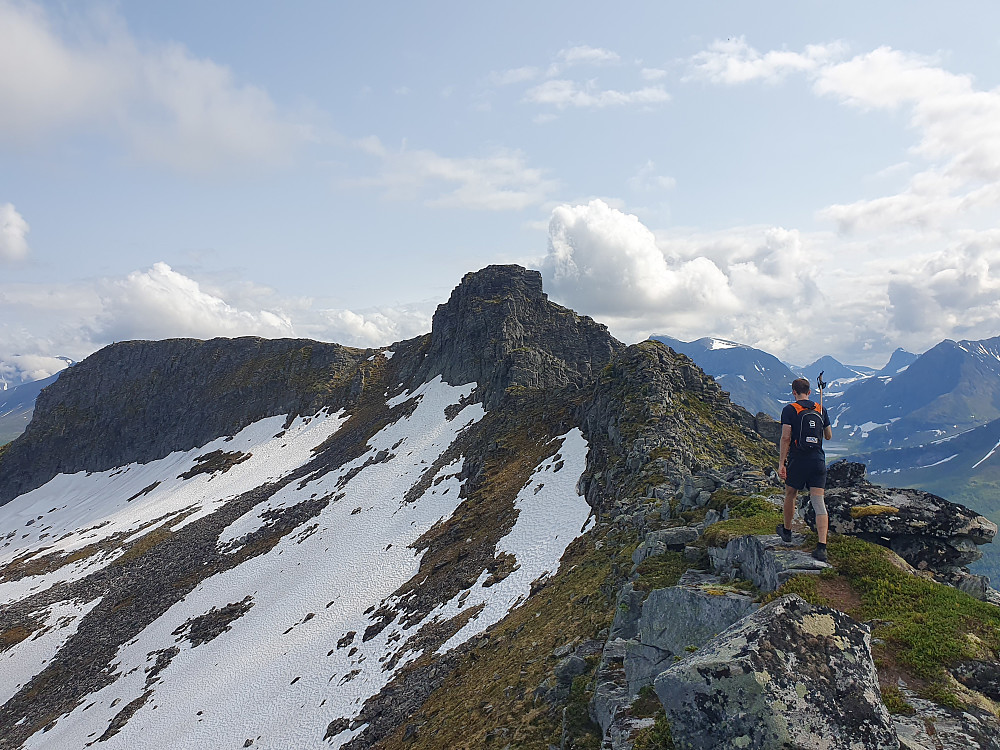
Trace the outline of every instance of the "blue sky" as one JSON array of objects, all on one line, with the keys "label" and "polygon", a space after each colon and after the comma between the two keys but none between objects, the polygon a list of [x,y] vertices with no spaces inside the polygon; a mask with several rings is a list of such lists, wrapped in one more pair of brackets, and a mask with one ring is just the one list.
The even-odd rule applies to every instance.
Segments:
[{"label": "blue sky", "polygon": [[333,3],[194,2],[40,3],[0,0],[0,375],[13,381],[47,375],[64,355],[79,359],[113,340],[178,336],[291,335],[377,346],[429,330],[431,314],[465,273],[493,262],[517,262],[542,270],[550,297],[604,322],[627,343],[658,332],[686,339],[713,334],[760,346],[790,361],[806,362],[825,352],[861,364],[882,364],[897,345],[921,352],[943,338],[981,338],[1000,334],[1000,231],[994,228],[1000,196],[1000,10],[995,3],[628,3],[620,9],[597,3]]}]

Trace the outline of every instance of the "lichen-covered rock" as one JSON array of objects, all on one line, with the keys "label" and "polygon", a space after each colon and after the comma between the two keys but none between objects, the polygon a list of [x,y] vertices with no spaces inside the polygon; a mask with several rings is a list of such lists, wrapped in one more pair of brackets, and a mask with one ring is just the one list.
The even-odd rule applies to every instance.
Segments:
[{"label": "lichen-covered rock", "polygon": [[750,748],[756,750],[787,748],[812,748],[827,750],[894,750],[900,746],[889,714],[882,702],[877,675],[871,656],[869,629],[836,610],[810,605],[796,595],[786,595],[759,609],[656,678],[655,689],[671,723],[676,748]]},{"label": "lichen-covered rock", "polygon": [[632,583],[628,582],[622,586],[617,595],[615,613],[610,630],[609,640],[618,639],[633,639],[637,634],[644,592],[635,590]]},{"label": "lichen-covered rock", "polygon": [[657,675],[674,664],[676,657],[683,657],[755,610],[757,606],[748,595],[716,586],[679,586],[651,591],[643,605],[638,630],[638,640],[626,646],[624,665],[630,691],[635,694],[643,687],[652,683]]},{"label": "lichen-covered rock", "polygon": [[960,710],[938,705],[930,701],[920,698],[904,686],[900,685],[900,690],[904,700],[915,710],[913,715],[898,715],[893,717],[894,725],[902,750],[1000,750],[1000,719],[978,708],[970,707]]},{"label": "lichen-covered rock", "polygon": [[[977,546],[991,542],[997,534],[997,525],[969,508],[920,490],[885,488],[864,481],[863,465],[847,462],[837,462],[831,466],[839,485],[827,487],[826,503],[830,516],[830,532],[854,536],[888,547],[917,569],[945,573],[955,568],[965,566],[981,557]],[[811,504],[806,513],[806,522],[815,527],[815,515]]]}]

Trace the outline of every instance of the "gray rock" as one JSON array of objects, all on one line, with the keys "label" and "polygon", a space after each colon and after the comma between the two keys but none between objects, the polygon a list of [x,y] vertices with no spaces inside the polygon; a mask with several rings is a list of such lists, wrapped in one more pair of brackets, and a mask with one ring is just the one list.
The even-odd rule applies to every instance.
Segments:
[{"label": "gray rock", "polygon": [[565,685],[571,683],[574,678],[587,671],[587,664],[584,659],[574,655],[571,655],[559,661],[553,670],[558,682]]},{"label": "gray rock", "polygon": [[[831,567],[828,563],[817,561],[811,554],[788,546],[776,535],[745,536],[730,540],[725,548],[709,548],[709,555],[716,573],[731,578],[739,577],[750,581],[763,592],[774,591],[791,576],[801,574],[817,574]],[[792,544],[803,543],[805,539],[800,535],[793,535]]]},{"label": "gray rock", "polygon": [[[903,697],[917,712],[911,716],[897,715],[892,718],[902,750],[938,750],[942,748],[964,750],[1000,750],[1000,720],[979,709],[954,710],[920,698],[904,686],[900,685]],[[928,727],[932,728],[933,734],[928,731]]]},{"label": "gray rock", "polygon": [[606,645],[597,671],[594,694],[591,704],[591,717],[602,727],[602,735],[606,734],[616,717],[630,706],[634,697],[629,693],[623,665],[626,648],[629,642],[621,639],[611,639]]},{"label": "gray rock", "polygon": [[649,532],[642,543],[637,547],[632,556],[635,567],[648,557],[664,553],[669,550],[680,551],[688,544],[696,540],[699,536],[699,530],[694,527],[684,526]]},{"label": "gray rock", "polygon": [[[917,569],[941,572],[966,565],[982,557],[977,546],[993,541],[997,532],[997,525],[972,510],[921,490],[885,488],[862,482],[855,477],[848,486],[827,488],[826,503],[830,516],[830,530],[836,533],[854,536],[888,547]],[[810,504],[806,512],[806,522],[814,527],[815,519],[813,508]],[[849,463],[843,472],[857,474]]]},{"label": "gray rock", "polygon": [[638,631],[638,625],[644,592],[635,590],[631,582],[623,585],[616,598],[616,609],[610,632],[610,639],[630,639],[635,637]]},{"label": "gray rock", "polygon": [[810,605],[795,595],[786,595],[759,609],[656,678],[655,689],[670,721],[676,748],[743,748],[758,749],[799,748],[896,750],[899,746],[890,715],[882,703],[878,679],[871,656],[869,629],[836,610]]},{"label": "gray rock", "polygon": [[714,637],[755,610],[757,606],[748,595],[717,588],[681,585],[652,591],[643,604],[637,643],[626,647],[624,666],[630,691],[635,695],[643,686],[651,684],[658,674],[673,665],[676,657],[687,656],[688,649],[700,647]]}]

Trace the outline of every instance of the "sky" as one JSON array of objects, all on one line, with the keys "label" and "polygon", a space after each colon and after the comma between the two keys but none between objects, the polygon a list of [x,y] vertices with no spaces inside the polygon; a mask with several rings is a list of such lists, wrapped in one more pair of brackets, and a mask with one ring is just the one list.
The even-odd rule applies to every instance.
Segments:
[{"label": "sky", "polygon": [[239,336],[300,337],[377,347],[429,331],[434,310],[467,273],[493,263],[518,263],[541,271],[549,298],[605,323],[626,344],[660,333],[687,340],[712,335],[759,347],[800,365],[828,353],[845,362],[881,366],[897,346],[919,353],[944,340],[1000,336],[1000,67],[1000,6],[993,2],[631,2],[614,7],[594,2],[260,2],[256,0],[73,2],[0,1],[0,381],[14,383],[46,376],[114,341],[141,338]]}]

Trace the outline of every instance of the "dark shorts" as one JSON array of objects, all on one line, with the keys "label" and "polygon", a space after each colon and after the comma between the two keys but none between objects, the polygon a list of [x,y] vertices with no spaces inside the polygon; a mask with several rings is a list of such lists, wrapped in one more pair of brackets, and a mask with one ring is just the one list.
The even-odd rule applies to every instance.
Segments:
[{"label": "dark shorts", "polygon": [[825,457],[819,458],[808,458],[791,457],[788,462],[787,469],[786,485],[801,491],[807,487],[825,489],[827,471]]}]

